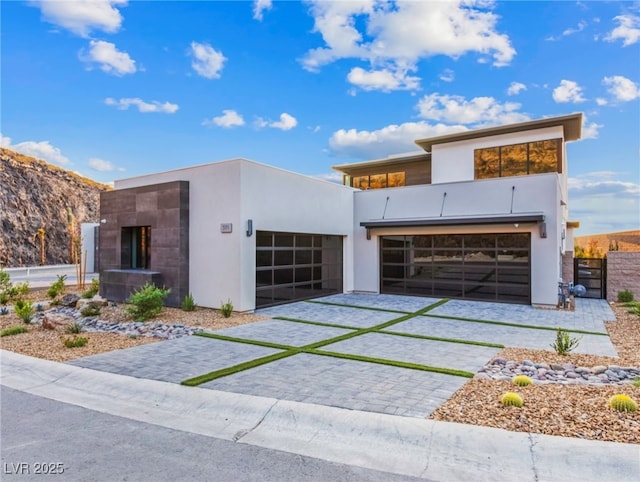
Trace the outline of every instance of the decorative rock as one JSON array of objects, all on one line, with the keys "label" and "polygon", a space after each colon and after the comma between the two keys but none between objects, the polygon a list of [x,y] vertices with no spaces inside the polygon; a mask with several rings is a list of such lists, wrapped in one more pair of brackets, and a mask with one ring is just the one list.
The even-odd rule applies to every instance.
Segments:
[{"label": "decorative rock", "polygon": [[484,380],[490,380],[491,378],[490,376],[485,373],[476,373],[473,378],[475,379]]},{"label": "decorative rock", "polygon": [[77,303],[80,298],[78,295],[71,293],[64,295],[61,299],[59,304],[62,306],[69,307],[75,307]]},{"label": "decorative rock", "polygon": [[50,313],[45,313],[42,319],[42,329],[54,330],[59,327],[69,326],[71,324],[75,321],[73,317],[70,317],[64,314]]},{"label": "decorative rock", "polygon": [[558,364],[551,364],[550,367],[553,370],[560,371],[564,370],[563,366]]},{"label": "decorative rock", "polygon": [[528,366],[535,367],[535,365],[532,361],[528,360],[524,360],[522,363],[522,365]]},{"label": "decorative rock", "polygon": [[603,373],[607,370],[607,367],[605,366],[600,365],[593,367],[592,372],[597,375]]}]

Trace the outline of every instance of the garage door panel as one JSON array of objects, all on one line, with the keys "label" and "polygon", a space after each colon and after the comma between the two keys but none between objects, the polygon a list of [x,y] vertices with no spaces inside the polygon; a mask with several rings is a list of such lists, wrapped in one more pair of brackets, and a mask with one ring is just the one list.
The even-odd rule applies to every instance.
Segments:
[{"label": "garage door panel", "polygon": [[342,292],[342,238],[338,236],[331,236],[312,234],[288,233],[258,231],[256,235],[256,308],[292,301]]},{"label": "garage door panel", "polygon": [[530,235],[526,233],[505,234],[433,235],[393,236],[381,238],[381,292],[488,300],[530,304]]}]

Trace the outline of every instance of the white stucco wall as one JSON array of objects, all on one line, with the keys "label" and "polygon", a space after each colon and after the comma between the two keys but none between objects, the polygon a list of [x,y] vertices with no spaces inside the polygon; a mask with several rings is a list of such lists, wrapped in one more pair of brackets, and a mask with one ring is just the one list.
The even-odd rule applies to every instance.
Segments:
[{"label": "white stucco wall", "polygon": [[[449,234],[531,232],[531,244],[532,304],[553,305],[557,302],[557,282],[560,275],[560,255],[558,247],[558,175],[554,173],[538,175],[408,187],[402,188],[361,191],[355,192],[354,219],[354,290],[359,291],[379,292],[379,236],[393,234]],[[444,192],[447,193],[443,212],[444,216],[508,214],[511,209],[511,191],[515,185],[513,208],[513,213],[540,212],[544,213],[547,230],[547,238],[541,238],[538,224],[506,225],[456,226],[374,229],[370,240],[366,240],[366,231],[359,222],[381,219],[387,195],[389,199],[385,220],[439,217]]]},{"label": "white stucco wall", "polygon": [[[352,285],[352,241],[353,189],[340,185],[242,159],[220,162],[116,181],[116,189],[181,180],[189,181],[190,202],[189,219],[190,228],[189,279],[190,289],[199,306],[216,307],[230,299],[237,311],[249,311],[255,309],[255,232],[259,230],[339,235],[344,236],[344,289],[349,290]],[[221,223],[232,223],[232,233],[221,233]],[[253,220],[253,234],[249,238],[246,234],[248,219]]]},{"label": "white stucco wall", "polygon": [[[557,138],[564,138],[562,126],[558,126],[515,133],[492,136],[480,139],[473,139],[443,144],[437,144],[432,147],[432,184],[446,183],[460,181],[470,181],[474,179],[474,149],[492,147]],[[562,171],[566,172],[566,166]]]}]

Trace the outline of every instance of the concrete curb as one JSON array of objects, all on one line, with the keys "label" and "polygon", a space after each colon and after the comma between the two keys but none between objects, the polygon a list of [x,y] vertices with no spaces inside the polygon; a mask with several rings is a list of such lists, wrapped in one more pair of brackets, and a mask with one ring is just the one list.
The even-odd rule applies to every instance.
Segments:
[{"label": "concrete curb", "polygon": [[0,384],[21,391],[113,415],[184,431],[376,470],[437,480],[484,480],[579,481],[602,480],[635,481],[640,473],[640,445],[592,441],[506,431],[497,429],[372,413],[184,386],[108,373],[57,363],[0,350]]}]

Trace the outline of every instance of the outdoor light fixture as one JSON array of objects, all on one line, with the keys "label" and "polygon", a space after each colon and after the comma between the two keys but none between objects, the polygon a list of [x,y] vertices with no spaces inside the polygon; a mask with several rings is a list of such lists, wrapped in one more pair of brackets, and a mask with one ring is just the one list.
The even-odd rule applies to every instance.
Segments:
[{"label": "outdoor light fixture", "polygon": [[251,237],[253,233],[253,224],[252,219],[249,219],[247,222],[247,226],[246,235],[247,237]]},{"label": "outdoor light fixture", "polygon": [[541,239],[542,238],[547,238],[547,227],[545,222],[543,222],[539,224],[539,229]]},{"label": "outdoor light fixture", "polygon": [[101,225],[102,224],[106,224],[107,223],[107,219],[104,218],[100,220]]}]

